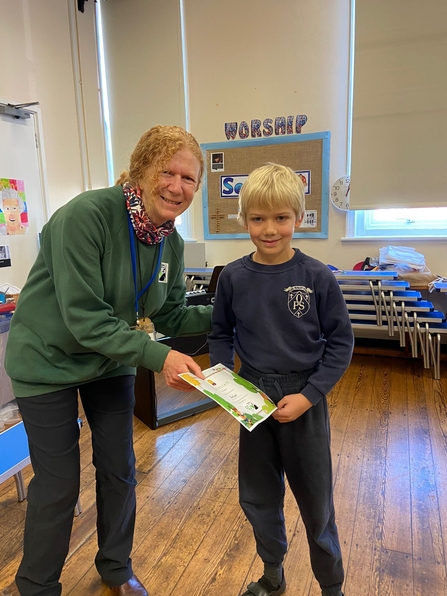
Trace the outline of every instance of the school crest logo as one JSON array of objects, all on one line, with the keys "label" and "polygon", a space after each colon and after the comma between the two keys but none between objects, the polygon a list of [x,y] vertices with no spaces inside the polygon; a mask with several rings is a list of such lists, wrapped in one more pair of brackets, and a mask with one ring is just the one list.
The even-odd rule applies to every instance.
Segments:
[{"label": "school crest logo", "polygon": [[310,294],[314,292],[309,288],[302,286],[294,286],[283,289],[288,293],[288,309],[295,317],[300,318],[308,312],[310,308]]}]

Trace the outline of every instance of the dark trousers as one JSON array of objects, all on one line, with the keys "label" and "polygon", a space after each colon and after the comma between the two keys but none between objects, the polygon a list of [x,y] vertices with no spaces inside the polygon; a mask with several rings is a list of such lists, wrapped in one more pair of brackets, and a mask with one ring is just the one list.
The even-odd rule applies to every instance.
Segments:
[{"label": "dark trousers", "polygon": [[[344,577],[341,552],[335,520],[333,494],[329,420],[326,397],[294,421],[287,423],[280,423],[270,417],[250,432],[241,426],[240,433],[239,474],[239,489],[240,503],[254,531],[258,554],[265,563],[277,564],[283,561],[288,546],[285,525],[284,513],[285,475],[297,502],[307,534],[312,569],[321,587],[334,587],[342,585]],[[287,375],[264,375],[242,364],[240,375],[258,386],[276,403],[284,396],[293,393],[300,393],[312,371]]]},{"label": "dark trousers", "polygon": [[[75,506],[78,498],[80,485],[80,465],[78,411],[78,387],[48,394],[17,399],[29,440],[31,461],[34,472],[28,491],[28,501],[25,525],[23,557],[16,576],[16,583],[22,596],[59,596],[61,592],[60,576],[68,551]],[[123,376],[87,383],[79,387],[79,393],[92,434],[93,462],[96,469],[96,491],[98,551],[95,562],[99,573],[108,585],[120,585],[128,581],[132,575],[130,554],[133,540],[136,504],[135,495],[135,459],[133,447],[134,376]]]}]

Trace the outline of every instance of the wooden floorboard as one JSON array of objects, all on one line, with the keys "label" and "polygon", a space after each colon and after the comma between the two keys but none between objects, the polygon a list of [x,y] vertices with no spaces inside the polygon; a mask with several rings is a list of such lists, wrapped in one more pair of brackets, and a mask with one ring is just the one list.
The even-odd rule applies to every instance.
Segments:
[{"label": "wooden floorboard", "polygon": [[[447,596],[447,363],[442,361],[441,380],[434,380],[431,370],[424,369],[421,361],[355,353],[351,366],[328,398],[331,421],[335,503],[346,572],[345,596]],[[134,569],[152,596],[187,594],[195,596],[237,596],[243,592],[247,583],[260,576],[262,568],[256,553],[251,529],[239,507],[237,489],[238,423],[220,407],[171,423],[152,431],[135,417],[134,441],[137,464],[137,519],[133,555]],[[63,596],[108,595],[94,567],[96,548],[95,475],[91,460],[90,431],[85,420],[81,433],[81,501],[83,512],[74,521],[69,555],[62,574]],[[0,594],[13,580],[20,559],[26,502],[18,503],[14,479],[0,484]],[[306,537],[298,509],[291,493],[287,489],[285,503],[289,550],[285,563],[288,586],[286,594],[293,596],[320,596],[320,591],[310,567]],[[156,378],[159,411],[166,412],[202,398],[198,392],[183,394],[164,387],[161,376]],[[33,474],[29,466],[23,471],[26,486]],[[200,364],[206,366],[206,356]]]}]

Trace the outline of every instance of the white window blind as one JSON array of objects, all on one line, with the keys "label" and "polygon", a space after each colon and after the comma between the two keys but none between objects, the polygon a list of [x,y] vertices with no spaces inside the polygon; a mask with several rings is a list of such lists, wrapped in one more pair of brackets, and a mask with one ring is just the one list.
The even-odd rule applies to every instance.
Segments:
[{"label": "white window blind", "polygon": [[439,207],[447,205],[447,0],[427,0],[422,4],[417,0],[355,0],[355,44],[350,209],[362,210],[399,207]]}]

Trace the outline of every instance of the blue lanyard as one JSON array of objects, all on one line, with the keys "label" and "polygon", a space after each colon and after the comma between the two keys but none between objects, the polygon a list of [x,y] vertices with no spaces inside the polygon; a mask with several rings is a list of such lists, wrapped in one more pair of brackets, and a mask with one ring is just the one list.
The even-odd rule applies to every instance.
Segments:
[{"label": "blue lanyard", "polygon": [[158,273],[160,268],[162,253],[163,251],[164,237],[158,245],[158,256],[155,270],[148,282],[140,292],[138,292],[137,283],[137,264],[136,251],[135,234],[129,215],[128,217],[128,223],[130,238],[130,245],[132,264],[132,268],[134,284],[135,300],[135,307],[136,317],[138,321],[138,306],[139,300],[149,288]]}]

